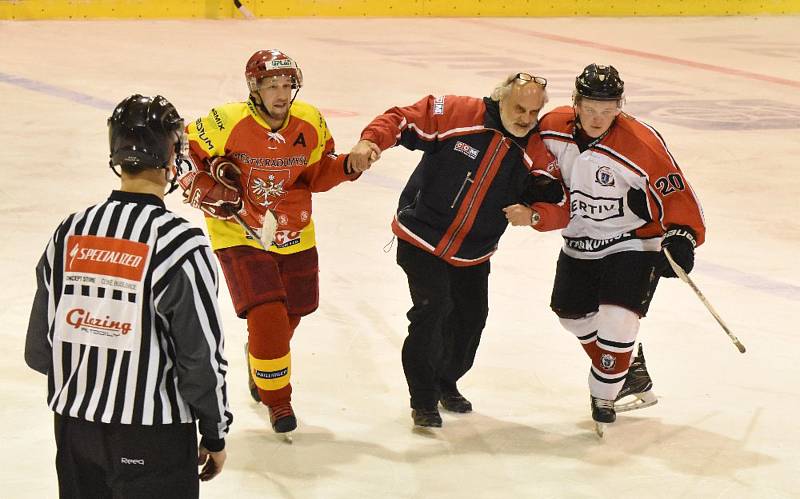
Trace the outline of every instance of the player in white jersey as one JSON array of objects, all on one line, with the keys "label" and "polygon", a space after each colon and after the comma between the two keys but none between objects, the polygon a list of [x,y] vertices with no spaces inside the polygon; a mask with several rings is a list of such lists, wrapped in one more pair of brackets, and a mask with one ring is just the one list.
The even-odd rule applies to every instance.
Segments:
[{"label": "player in white jersey", "polygon": [[[616,411],[651,405],[656,402],[640,346],[637,356],[633,358],[640,318],[645,316],[660,276],[675,277],[661,249],[668,248],[675,261],[688,273],[694,265],[694,248],[705,240],[705,227],[701,207],[685,177],[656,130],[622,111],[624,84],[615,67],[591,64],[576,78],[573,106],[562,106],[543,116],[539,130],[547,148],[556,156],[569,199],[568,209],[538,213],[520,204],[506,212],[513,225],[532,225],[539,230],[561,226],[565,243],[558,260],[551,305],[563,326],[577,337],[591,360],[589,379],[592,415],[601,436],[604,425],[615,421]],[[615,408],[615,402],[627,395],[635,395],[639,401]]]}]

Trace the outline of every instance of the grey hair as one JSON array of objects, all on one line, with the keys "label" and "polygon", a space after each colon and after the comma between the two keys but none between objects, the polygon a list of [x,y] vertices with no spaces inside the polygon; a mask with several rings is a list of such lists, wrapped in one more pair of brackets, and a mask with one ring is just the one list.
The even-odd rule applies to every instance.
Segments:
[{"label": "grey hair", "polygon": [[[508,97],[519,73],[512,73],[501,82],[496,85],[490,96],[491,100],[498,102]],[[544,99],[543,104],[546,104],[550,100],[545,87],[543,89]]]}]

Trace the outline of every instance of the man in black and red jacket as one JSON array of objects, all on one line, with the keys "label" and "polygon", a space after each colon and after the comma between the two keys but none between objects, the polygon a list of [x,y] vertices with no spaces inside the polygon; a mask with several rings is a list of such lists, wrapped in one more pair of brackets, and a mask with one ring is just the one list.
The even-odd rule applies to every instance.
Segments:
[{"label": "man in black and red jacket", "polygon": [[547,100],[545,79],[525,73],[515,73],[496,86],[491,96],[483,99],[459,96],[426,97],[411,106],[392,108],[374,119],[362,132],[360,142],[351,150],[350,163],[357,172],[366,169],[384,150],[397,145],[425,152],[403,191],[391,229],[399,239],[397,261],[407,275],[413,305],[407,315],[410,322],[401,355],[411,397],[412,417],[416,426],[439,427],[443,424],[437,408],[439,401],[446,410],[462,413],[471,412],[472,405],[457,389],[456,383],[472,366],[488,313],[488,288],[489,260],[507,226],[505,208],[521,203],[536,207],[535,214],[547,209],[542,203],[561,203],[564,199],[558,168],[554,158],[544,146],[537,132],[538,115]]}]

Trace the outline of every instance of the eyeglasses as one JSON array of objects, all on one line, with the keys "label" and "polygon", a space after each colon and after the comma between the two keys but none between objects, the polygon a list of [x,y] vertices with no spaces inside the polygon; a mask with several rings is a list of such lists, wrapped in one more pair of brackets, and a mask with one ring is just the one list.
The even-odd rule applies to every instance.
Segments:
[{"label": "eyeglasses", "polygon": [[518,80],[520,85],[524,85],[533,82],[539,85],[543,88],[546,88],[547,84],[547,80],[542,77],[536,76],[526,73],[517,73],[514,78],[514,80]]}]

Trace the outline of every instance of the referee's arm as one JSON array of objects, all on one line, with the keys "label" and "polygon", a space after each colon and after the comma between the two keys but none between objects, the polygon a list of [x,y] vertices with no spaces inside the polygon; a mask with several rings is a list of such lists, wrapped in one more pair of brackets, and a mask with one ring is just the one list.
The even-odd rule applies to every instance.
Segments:
[{"label": "referee's arm", "polygon": [[25,360],[28,366],[47,376],[52,356],[52,349],[48,337],[50,323],[48,314],[50,297],[47,283],[50,268],[46,252],[42,256],[36,268],[37,287],[30,315],[25,344]]},{"label": "referee's arm", "polygon": [[201,444],[210,451],[215,452],[224,449],[224,438],[233,417],[228,409],[225,380],[227,365],[223,350],[223,334],[218,315],[216,273],[215,263],[209,249],[205,247],[192,251],[172,274],[158,305],[159,312],[169,320],[170,337],[174,340],[178,378],[178,388],[182,397],[194,408],[199,420],[199,430],[202,436]]}]

